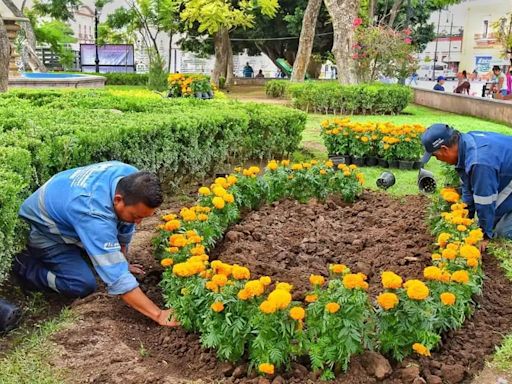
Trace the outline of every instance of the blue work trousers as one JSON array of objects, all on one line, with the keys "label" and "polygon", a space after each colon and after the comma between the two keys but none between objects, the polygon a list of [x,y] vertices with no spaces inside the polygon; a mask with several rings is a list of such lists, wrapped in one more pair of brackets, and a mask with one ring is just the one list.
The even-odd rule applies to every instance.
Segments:
[{"label": "blue work trousers", "polygon": [[59,244],[43,249],[28,246],[28,252],[18,256],[14,262],[14,272],[29,286],[38,290],[45,291],[52,290],[65,296],[74,298],[79,297],[84,297],[95,291],[97,287],[95,276],[85,257],[87,257],[82,249],[75,245]]},{"label": "blue work trousers", "polygon": [[512,212],[508,212],[508,213],[504,215],[496,225],[495,230],[496,236],[508,239],[512,239]]}]

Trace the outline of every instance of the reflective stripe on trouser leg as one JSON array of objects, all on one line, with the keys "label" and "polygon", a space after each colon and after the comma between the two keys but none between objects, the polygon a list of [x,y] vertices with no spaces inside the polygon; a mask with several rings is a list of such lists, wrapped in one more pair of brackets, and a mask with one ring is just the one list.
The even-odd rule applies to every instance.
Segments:
[{"label": "reflective stripe on trouser leg", "polygon": [[56,276],[53,272],[49,271],[48,271],[47,275],[47,279],[48,285],[51,289],[57,292],[59,292],[59,291],[56,286]]}]

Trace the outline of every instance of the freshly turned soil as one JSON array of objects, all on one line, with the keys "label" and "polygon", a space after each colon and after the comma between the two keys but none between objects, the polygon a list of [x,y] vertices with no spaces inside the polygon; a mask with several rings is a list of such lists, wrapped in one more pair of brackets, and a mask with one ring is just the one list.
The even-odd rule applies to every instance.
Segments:
[{"label": "freshly turned soil", "polygon": [[[250,267],[253,277],[268,275],[275,281],[289,282],[294,285],[293,298],[301,300],[309,288],[309,274],[327,275],[328,264],[344,263],[353,271],[368,274],[372,298],[380,291],[380,272],[390,269],[405,278],[420,278],[424,267],[430,264],[432,238],[425,223],[426,198],[419,196],[393,198],[383,193],[366,192],[354,205],[332,200],[322,203],[314,201],[304,205],[288,200],[268,205],[244,215],[243,220],[229,229],[225,237],[210,254],[211,258]],[[119,298],[108,297],[103,290],[93,296],[74,302],[73,309],[80,317],[77,323],[51,338],[58,350],[52,363],[67,370],[70,383],[233,383],[264,383],[253,376],[231,376],[234,367],[216,360],[215,352],[201,349],[198,335],[188,334],[181,329],[163,328],[127,307]],[[460,369],[464,372],[464,382],[470,382],[473,375],[483,368],[485,359],[512,329],[512,285],[507,281],[494,258],[484,254],[485,279],[482,296],[476,298],[476,310],[461,329],[444,334],[442,345],[429,359],[412,357],[401,363],[392,362],[393,374],[382,382],[388,384],[408,383],[404,369],[416,365],[424,378],[430,375],[443,377]],[[161,304],[161,292],[158,286],[161,269],[152,257],[151,242],[158,219],[146,220],[136,235],[130,250],[132,261],[145,265],[146,274],[141,280],[141,287],[152,299]],[[376,383],[376,379],[367,374],[358,357],[353,357],[348,372],[337,376],[335,383],[359,384]],[[302,361],[291,373],[281,373],[274,383],[315,383],[320,381],[306,371],[308,361]],[[178,211],[178,205],[174,203],[172,211]]]}]

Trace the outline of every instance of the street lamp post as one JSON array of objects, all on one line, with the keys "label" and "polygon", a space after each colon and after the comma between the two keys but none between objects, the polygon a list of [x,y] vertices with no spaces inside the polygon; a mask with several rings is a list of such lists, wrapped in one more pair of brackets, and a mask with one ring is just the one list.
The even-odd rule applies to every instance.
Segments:
[{"label": "street lamp post", "polygon": [[432,80],[436,81],[435,80],[435,74],[437,59],[437,53],[438,43],[439,33],[441,14],[441,9],[439,9],[438,22],[436,36],[435,45],[434,60],[433,71]]},{"label": "street lamp post", "polygon": [[101,10],[101,8],[95,7],[95,11],[94,15],[95,19],[95,72],[99,74],[99,61],[98,42],[98,30],[99,18]]}]

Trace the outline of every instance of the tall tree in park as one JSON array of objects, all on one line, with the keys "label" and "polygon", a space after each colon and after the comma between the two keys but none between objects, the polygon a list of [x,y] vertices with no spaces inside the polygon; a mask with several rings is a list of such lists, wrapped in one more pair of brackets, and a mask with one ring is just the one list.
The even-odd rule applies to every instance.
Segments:
[{"label": "tall tree in park", "polygon": [[355,83],[357,79],[355,68],[352,58],[353,54],[354,38],[354,32],[353,27],[359,11],[359,0],[324,0],[326,6],[332,20],[334,33],[332,51],[334,55],[338,72],[338,81],[343,84],[348,84]]},{"label": "tall tree in park", "polygon": [[291,81],[303,81],[305,76],[306,72],[311,56],[314,42],[315,32],[317,21],[323,0],[309,0],[303,18],[298,50],[295,61],[293,64],[293,71],[291,77]]},{"label": "tall tree in park", "polygon": [[502,53],[503,57],[508,57],[512,67],[512,12],[493,23],[493,27],[495,34],[497,38],[497,42],[502,46]]},{"label": "tall tree in park", "polygon": [[8,77],[10,54],[10,43],[8,38],[6,29],[2,18],[0,16],[0,92],[5,92],[8,88]]},{"label": "tall tree in park", "polygon": [[212,79],[218,85],[221,77],[226,78],[226,83],[230,85],[233,75],[233,62],[232,47],[229,34],[231,30],[238,27],[247,28],[252,28],[255,23],[255,14],[260,13],[268,17],[274,17],[277,11],[278,5],[278,0],[247,0],[241,1],[219,0],[183,0],[184,8],[181,14],[182,19],[188,23],[189,29],[198,24],[197,30],[201,33],[205,32],[213,36],[215,55],[215,62]]}]

